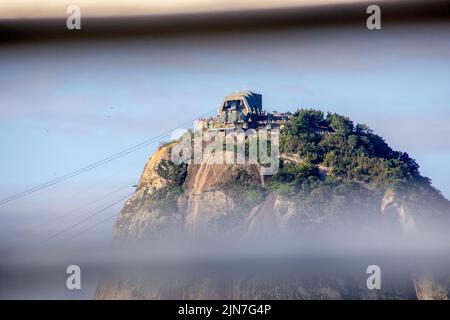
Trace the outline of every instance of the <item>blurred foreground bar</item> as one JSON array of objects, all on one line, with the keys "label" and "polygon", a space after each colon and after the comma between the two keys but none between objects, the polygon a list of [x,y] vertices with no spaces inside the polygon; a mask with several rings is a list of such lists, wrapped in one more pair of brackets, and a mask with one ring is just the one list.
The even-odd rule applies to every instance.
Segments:
[{"label": "blurred foreground bar", "polygon": [[82,18],[82,30],[69,31],[66,27],[66,17],[42,19],[0,19],[0,44],[7,44],[50,41],[71,41],[76,40],[142,37],[178,37],[192,35],[212,35],[216,36],[222,34],[265,31],[285,29],[314,28],[331,28],[337,26],[358,26],[365,28],[367,15],[365,10],[369,4],[378,4],[381,8],[383,29],[392,24],[443,22],[450,21],[450,1],[435,0],[419,1],[411,0],[409,1],[373,1],[359,3],[286,8],[282,9],[233,11],[210,13],[184,14],[172,14],[152,16],[104,17],[100,18],[88,17]]}]

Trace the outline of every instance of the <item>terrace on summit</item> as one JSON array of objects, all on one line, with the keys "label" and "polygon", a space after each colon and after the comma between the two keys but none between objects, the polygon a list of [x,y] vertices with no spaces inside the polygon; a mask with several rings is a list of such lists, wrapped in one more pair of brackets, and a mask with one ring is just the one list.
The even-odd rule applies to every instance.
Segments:
[{"label": "terrace on summit", "polygon": [[234,128],[251,129],[261,128],[272,129],[279,128],[290,120],[292,117],[292,113],[282,113],[275,111],[271,113],[263,110],[262,103],[262,95],[250,91],[244,90],[229,95],[224,98],[218,109],[218,113],[216,117],[206,118],[199,119],[196,124],[196,130],[219,129],[236,129]]}]

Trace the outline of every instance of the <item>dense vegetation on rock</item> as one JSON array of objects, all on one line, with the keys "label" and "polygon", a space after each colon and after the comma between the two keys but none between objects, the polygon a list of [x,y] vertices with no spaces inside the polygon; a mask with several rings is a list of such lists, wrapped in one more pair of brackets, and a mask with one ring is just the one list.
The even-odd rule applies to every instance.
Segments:
[{"label": "dense vegetation on rock", "polygon": [[355,125],[349,118],[331,113],[324,114],[323,111],[309,110],[298,110],[292,120],[281,133],[281,152],[298,153],[307,163],[314,164],[323,163],[323,165],[331,168],[333,176],[354,180],[363,181],[378,186],[389,184],[394,184],[405,181],[421,178],[418,171],[419,167],[414,159],[410,158],[408,154],[392,150],[386,143],[383,138],[373,133],[369,127],[359,124]]},{"label": "dense vegetation on rock", "polygon": [[177,165],[170,161],[162,159],[156,170],[159,176],[167,181],[167,185],[154,191],[150,196],[151,198],[149,202],[153,204],[155,209],[158,209],[161,213],[165,213],[169,214],[178,211],[177,197],[183,192],[183,186],[187,173],[187,164],[181,164]]},{"label": "dense vegetation on rock", "polygon": [[[272,186],[284,188],[291,187],[296,191],[303,190],[309,186],[316,184],[320,181],[333,184],[336,179],[342,181],[355,181],[366,184],[369,188],[384,189],[388,187],[400,188],[407,185],[420,185],[425,188],[430,187],[430,180],[419,175],[419,165],[406,153],[392,150],[382,137],[375,134],[368,126],[361,124],[355,124],[348,118],[334,113],[330,113],[309,109],[301,109],[296,112],[293,118],[280,133],[280,149],[282,153],[297,154],[303,159],[301,164],[282,163],[279,172],[272,180]],[[318,165],[329,169],[329,175],[326,179],[319,171]]]}]

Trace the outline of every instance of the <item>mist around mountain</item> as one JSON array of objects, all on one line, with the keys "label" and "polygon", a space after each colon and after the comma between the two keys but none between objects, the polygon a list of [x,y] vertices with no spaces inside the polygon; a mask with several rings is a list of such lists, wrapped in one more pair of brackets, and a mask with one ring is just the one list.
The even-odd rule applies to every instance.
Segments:
[{"label": "mist around mountain", "polygon": [[[171,161],[171,152],[177,141],[164,144],[154,153],[146,165],[134,194],[124,205],[114,229],[115,244],[122,247],[137,245],[164,243],[171,239],[196,240],[226,243],[231,247],[257,242],[257,249],[252,253],[264,253],[267,265],[279,258],[278,252],[285,250],[293,257],[305,252],[309,255],[358,255],[360,247],[364,243],[368,249],[363,255],[370,255],[371,249],[392,254],[407,253],[418,258],[438,243],[437,253],[447,244],[440,240],[450,225],[450,202],[432,186],[430,179],[421,175],[419,164],[406,153],[391,149],[384,139],[372,131],[367,125],[353,123],[348,117],[311,109],[300,109],[280,131],[280,165],[277,173],[271,176],[261,176],[259,164],[212,164],[205,158],[201,164],[176,164]],[[449,275],[425,270],[414,272],[409,270],[400,275],[392,272],[391,279],[381,290],[369,291],[366,286],[364,269],[360,274],[349,265],[341,272],[318,272],[323,266],[320,261],[314,262],[313,273],[283,272],[275,268],[271,274],[256,272],[214,276],[207,273],[156,284],[153,277],[142,275],[131,279],[124,275],[106,278],[98,286],[95,298],[148,299],[414,299],[448,299],[450,291]],[[222,256],[225,260],[229,251],[225,249]]]}]

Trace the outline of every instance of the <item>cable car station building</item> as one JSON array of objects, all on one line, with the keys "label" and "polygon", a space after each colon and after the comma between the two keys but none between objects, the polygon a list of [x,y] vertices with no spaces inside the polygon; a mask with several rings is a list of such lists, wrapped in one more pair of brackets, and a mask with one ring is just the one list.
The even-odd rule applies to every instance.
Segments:
[{"label": "cable car station building", "polygon": [[257,128],[268,128],[266,129],[278,128],[288,121],[292,118],[292,114],[288,113],[280,113],[275,111],[271,113],[264,111],[262,107],[262,95],[249,91],[241,91],[232,94],[225,97],[222,103],[219,105],[217,117],[205,119],[200,119],[197,121],[196,128],[201,130],[210,129],[227,129],[240,128],[244,129]]}]

